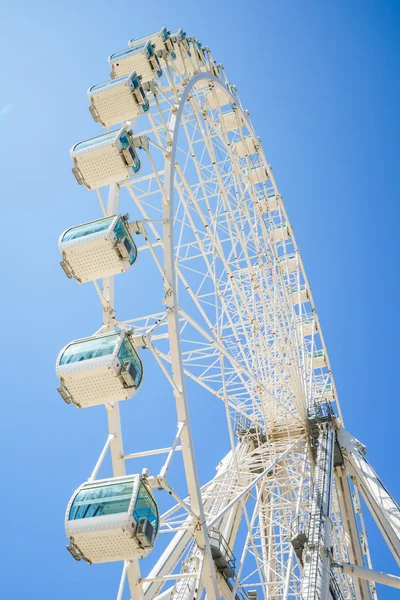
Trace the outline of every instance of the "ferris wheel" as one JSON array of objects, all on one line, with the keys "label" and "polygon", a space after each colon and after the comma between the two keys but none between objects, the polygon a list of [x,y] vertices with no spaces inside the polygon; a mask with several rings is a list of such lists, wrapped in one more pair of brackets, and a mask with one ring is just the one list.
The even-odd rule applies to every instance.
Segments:
[{"label": "ferris wheel", "polygon": [[[128,48],[110,55],[111,79],[89,88],[90,114],[106,131],[71,148],[74,177],[99,200],[100,210],[90,222],[72,226],[59,237],[61,264],[68,278],[95,286],[103,317],[96,333],[66,344],[57,358],[58,391],[66,403],[81,408],[105,405],[109,434],[91,474],[74,492],[66,509],[65,524],[69,551],[75,560],[95,564],[121,561],[121,579],[116,584],[116,598],[190,600],[201,597],[233,599],[370,600],[377,598],[375,581],[400,588],[398,577],[373,571],[359,495],[363,497],[396,560],[400,564],[400,509],[365,458],[365,448],[345,428],[324,340],[300,253],[270,166],[236,90],[208,49],[181,30],[173,34],[166,29],[129,41]],[[122,435],[120,402],[127,400],[127,409],[146,402],[146,371],[157,369],[164,400],[176,414],[176,427],[170,431],[169,447],[142,448],[127,455]],[[215,477],[200,482],[193,439],[192,406],[206,397],[214,401],[227,442],[226,453],[217,460]],[[151,283],[147,314],[137,314],[134,295],[141,292],[133,273],[142,260]],[[130,290],[129,314],[126,319],[119,308],[117,279]],[[174,470],[183,462],[184,492],[172,485]],[[110,452],[112,469],[107,478],[97,478]],[[147,468],[149,458],[160,460],[157,470]],[[141,463],[136,472],[127,467]],[[154,419],[152,428],[163,427]]]}]

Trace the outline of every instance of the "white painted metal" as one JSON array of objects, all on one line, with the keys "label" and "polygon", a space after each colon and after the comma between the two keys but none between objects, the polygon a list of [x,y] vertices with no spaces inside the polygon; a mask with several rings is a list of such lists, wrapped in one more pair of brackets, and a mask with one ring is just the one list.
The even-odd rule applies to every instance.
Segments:
[{"label": "white painted metal", "polygon": [[257,199],[258,205],[259,203],[260,210],[262,214],[271,213],[279,210],[279,206],[278,199],[274,192],[266,195],[264,194],[260,195]]},{"label": "white painted metal", "polygon": [[[66,391],[69,397],[68,401],[81,408],[90,407],[102,404],[108,404],[131,398],[137,393],[137,387],[133,386],[127,387],[120,376],[122,364],[119,355],[119,351],[124,341],[127,337],[125,330],[121,330],[115,343],[115,348],[112,354],[103,355],[85,360],[63,364],[63,357],[68,348],[80,342],[84,342],[88,339],[76,340],[62,349],[57,359],[56,372],[61,384],[62,389]],[[99,341],[108,335],[107,334],[95,336]]]},{"label": "white painted metal", "polygon": [[127,159],[122,146],[120,142],[117,138],[119,131],[115,129],[115,136],[111,136],[111,131],[109,138],[104,139],[105,134],[97,139],[89,140],[74,145],[71,150],[70,154],[80,179],[80,183],[84,183],[88,189],[97,189],[103,186],[117,183],[125,179],[132,177],[135,173],[135,168]]},{"label": "white painted metal", "polygon": [[[107,230],[101,230],[91,234],[74,238],[66,241],[62,238],[68,233],[69,229],[61,235],[59,241],[59,249],[70,273],[79,283],[83,283],[114,275],[125,272],[133,266],[128,259],[124,259],[120,254],[116,246],[117,242],[117,238],[113,230],[118,218],[117,214],[110,224]],[[133,245],[133,239],[129,240]]]},{"label": "white painted metal", "polygon": [[149,56],[149,50],[145,47],[139,47],[126,50],[109,57],[109,64],[111,68],[111,77],[114,79],[135,72],[142,76],[142,83],[146,83],[158,78],[160,69],[158,58],[155,56]]},{"label": "white painted metal", "polygon": [[[117,214],[119,200],[133,202],[130,231],[142,235],[145,243],[139,249],[158,279],[152,280],[152,294],[157,289],[165,307],[121,322],[114,308],[114,276],[104,277],[101,290],[95,283],[104,316],[100,333],[133,326],[135,344],[148,349],[147,360],[155,362],[166,391],[163,402],[175,402],[178,432],[170,431],[171,446],[146,450],[124,453],[118,400],[106,403],[109,437],[91,476],[96,477],[109,446],[114,477],[126,474],[126,460],[140,461],[143,468],[147,457],[160,457],[159,470],[148,476],[152,486],[164,489],[176,503],[161,516],[161,536],[173,536],[162,554],[142,576],[136,557],[124,563],[118,596],[121,600],[126,579],[133,600],[169,597],[173,600],[193,600],[205,595],[211,600],[246,595],[248,590],[257,590],[259,598],[290,600],[324,600],[334,588],[347,600],[376,600],[374,585],[344,572],[330,573],[330,561],[371,567],[366,536],[360,543],[359,531],[364,532],[361,510],[355,503],[345,464],[332,471],[337,420],[332,414],[328,426],[322,417],[330,400],[338,417],[342,417],[329,359],[301,257],[270,164],[236,92],[207,49],[181,32],[170,37],[176,59],[160,33],[142,37],[156,43],[157,59],[139,50],[111,58],[113,78],[135,70],[141,75],[150,109],[142,113],[122,100],[106,107],[109,122],[126,116],[140,150],[141,170],[134,176],[118,163],[120,156],[105,157],[104,172],[90,173],[89,187],[97,188],[112,182],[107,205],[97,192],[103,214]],[[188,392],[196,383],[199,397],[209,393],[222,405],[221,435],[226,435],[230,448],[212,481],[200,488],[194,450]],[[210,524],[224,536],[227,557],[232,550],[237,559],[235,579],[228,579],[214,560],[209,541]],[[310,523],[304,556],[292,547],[292,524],[301,520]],[[183,458],[186,488],[182,494],[170,486],[177,450]],[[317,425],[309,419],[316,405],[322,420]],[[145,383],[134,402],[146,402]],[[163,585],[176,577],[175,585],[164,593]],[[316,429],[321,431],[315,453]],[[136,270],[119,278],[131,277]]]},{"label": "white painted metal", "polygon": [[262,166],[252,165],[248,171],[248,175],[250,179],[253,184],[261,184],[268,180],[268,175],[264,166]]},{"label": "white painted metal", "polygon": [[384,585],[400,589],[400,577],[390,574],[388,574],[356,565],[343,563],[343,565],[334,564],[333,567],[341,569],[345,573],[350,574],[363,579],[383,584]]},{"label": "white painted metal", "polygon": [[321,429],[316,459],[316,467],[314,473],[314,480],[309,518],[310,523],[306,542],[303,554],[304,570],[301,596],[302,600],[323,600],[328,597],[329,584],[331,527],[330,520],[332,497],[331,489],[332,485],[333,466],[335,431],[330,423]]},{"label": "white painted metal", "polygon": [[[348,552],[349,562],[361,566],[363,565],[363,550],[361,545],[360,532],[357,522],[357,518],[352,498],[349,479],[345,466],[338,466],[335,470],[338,500],[342,517],[343,526],[345,534],[345,541]],[[353,582],[357,597],[367,600],[372,600],[372,591],[365,581],[354,577]]]},{"label": "white painted metal", "polygon": [[400,567],[400,507],[390,494],[365,457],[365,447],[353,436],[343,428],[340,428],[338,432],[338,439],[343,452],[347,459],[347,465],[350,473],[354,478],[355,482],[370,510],[395,559]]},{"label": "white painted metal", "polygon": [[172,47],[170,39],[170,32],[167,31],[166,27],[164,27],[158,31],[136,39],[131,39],[128,43],[129,47],[133,48],[141,45],[148,41],[152,43],[155,50],[157,51],[165,49],[172,50]]},{"label": "white painted metal", "polygon": [[217,87],[218,88],[213,87],[213,88],[209,90],[206,94],[206,101],[207,105],[211,108],[215,108],[229,104],[230,100],[230,96],[223,88]]},{"label": "white painted metal", "polygon": [[237,153],[240,158],[244,158],[246,156],[254,154],[257,152],[257,148],[258,146],[256,141],[250,136],[245,136],[243,140],[241,139],[234,144],[235,149]]},{"label": "white painted metal", "polygon": [[125,560],[132,557],[146,557],[152,549],[150,545],[146,548],[141,545],[135,535],[137,525],[133,516],[133,510],[140,482],[140,475],[103,480],[99,480],[96,484],[104,484],[133,483],[133,491],[130,503],[126,512],[96,516],[87,519],[83,518],[73,520],[69,518],[71,508],[76,495],[89,483],[93,483],[92,477],[87,482],[78,488],[71,498],[65,514],[65,526],[67,535],[73,544],[87,561],[93,564]]},{"label": "white painted metal", "polygon": [[135,80],[135,75],[129,74],[124,78],[120,78],[106,83],[104,87],[94,86],[88,90],[88,96],[91,103],[91,112],[95,119],[101,123],[103,127],[111,127],[122,122],[139,116],[148,109],[148,104],[145,98],[142,86],[135,87],[132,81],[132,76]]},{"label": "white painted metal", "polygon": [[231,109],[227,109],[222,113],[223,119],[223,124],[226,129],[226,131],[231,132],[240,128],[240,116],[238,115],[236,110]]}]

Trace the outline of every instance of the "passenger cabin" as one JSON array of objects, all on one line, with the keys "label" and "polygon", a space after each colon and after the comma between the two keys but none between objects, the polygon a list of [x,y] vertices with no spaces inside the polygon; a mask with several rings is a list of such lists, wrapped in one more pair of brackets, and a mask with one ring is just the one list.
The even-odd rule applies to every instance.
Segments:
[{"label": "passenger cabin", "polygon": [[300,302],[299,301],[303,303],[309,301],[309,298],[308,291],[305,284],[303,284],[299,286],[301,287],[295,286],[293,286],[291,291],[293,299],[294,304],[298,304]]},{"label": "passenger cabin", "polygon": [[122,128],[79,143],[73,146],[70,153],[74,164],[73,172],[79,184],[83,184],[89,189],[95,189],[130,178],[140,170],[140,162],[132,133],[127,128]]},{"label": "passenger cabin", "polygon": [[65,518],[66,534],[71,544],[67,548],[76,560],[85,560],[89,563],[94,564],[142,558],[148,555],[154,546],[159,526],[159,513],[152,492],[145,479],[139,475],[132,475],[122,477],[86,482],[75,491],[67,507]]},{"label": "passenger cabin", "polygon": [[[194,89],[197,90],[201,90],[205,88],[209,88],[210,80],[208,79],[201,79],[196,83],[194,85]],[[211,108],[207,106],[206,104],[206,108]]]},{"label": "passenger cabin", "polygon": [[272,227],[271,228],[270,235],[274,242],[279,242],[286,241],[290,238],[290,234],[288,226],[283,222],[279,223],[274,223]]},{"label": "passenger cabin", "polygon": [[300,267],[298,262],[296,253],[293,253],[289,254],[284,254],[283,256],[279,257],[278,261],[280,266],[283,271],[293,272],[299,269]]},{"label": "passenger cabin", "polygon": [[258,196],[258,201],[260,208],[262,214],[266,214],[271,212],[278,211],[279,208],[278,199],[273,189],[269,189],[267,192],[260,196]]},{"label": "passenger cabin", "polygon": [[56,372],[61,384],[58,391],[66,403],[72,403],[81,408],[129,399],[134,396],[142,381],[143,375],[143,366],[134,346],[131,335],[126,330],[103,334],[92,337],[76,340],[65,346],[58,356],[56,366]]},{"label": "passenger cabin", "polygon": [[197,63],[197,59],[194,53],[193,48],[193,38],[186,38],[176,45],[175,43],[175,51],[176,57],[174,61],[172,62],[172,66],[178,71],[179,75],[186,75],[187,78],[191,77],[199,71]]},{"label": "passenger cabin", "polygon": [[128,45],[131,49],[140,46],[149,41],[153,47],[154,51],[156,52],[165,50],[170,53],[174,51],[174,44],[169,32],[165,26],[159,31],[155,32],[142,37],[143,38],[133,39],[129,40]]},{"label": "passenger cabin", "polygon": [[317,350],[312,353],[311,352],[308,356],[309,361],[312,361],[312,366],[313,370],[320,369],[321,369],[327,366],[327,363],[325,354],[324,350]]},{"label": "passenger cabin", "polygon": [[334,389],[332,384],[326,384],[325,386],[322,384],[318,384],[317,386],[316,384],[314,396],[316,400],[318,400],[323,399],[329,401],[333,401],[335,398]]},{"label": "passenger cabin", "polygon": [[159,60],[151,43],[148,41],[137,45],[133,48],[129,48],[118,52],[111,55],[108,60],[111,68],[111,78],[114,79],[135,72],[140,76],[142,84],[156,79],[162,75],[162,71]]},{"label": "passenger cabin", "polygon": [[243,124],[242,120],[236,109],[235,111],[231,105],[230,107],[222,110],[222,120],[224,124],[225,128],[227,132],[238,130]]},{"label": "passenger cabin", "polygon": [[110,127],[122,122],[139,116],[148,111],[149,104],[139,78],[135,72],[128,75],[122,76],[107,82],[95,85],[88,90],[88,96],[91,103],[89,109],[95,121],[100,122],[103,127]]},{"label": "passenger cabin", "polygon": [[216,85],[206,93],[205,96],[207,108],[215,108],[224,106],[228,104],[232,101],[228,91],[224,88],[219,86],[220,85]]},{"label": "passenger cabin", "polygon": [[195,68],[193,62],[190,52],[183,48],[177,49],[176,53],[176,57],[171,64],[181,77],[186,74],[188,77],[192,76],[195,72]]},{"label": "passenger cabin", "polygon": [[137,249],[129,229],[126,216],[117,214],[69,228],[59,238],[59,249],[63,258],[61,265],[69,278],[74,277],[79,283],[83,283],[110,276],[126,271],[132,267],[137,258]]},{"label": "passenger cabin", "polygon": [[256,153],[258,149],[258,144],[252,135],[247,135],[242,138],[234,143],[234,147],[238,156],[242,158]]},{"label": "passenger cabin", "polygon": [[217,64],[215,60],[213,59],[209,48],[201,48],[200,44],[199,59],[199,68],[200,72],[208,72],[219,78],[220,76],[219,69]]},{"label": "passenger cabin", "polygon": [[201,43],[197,39],[192,38],[189,43],[190,52],[194,60],[194,63],[196,67],[196,72],[202,71],[206,72],[208,70],[207,67],[205,53]]},{"label": "passenger cabin", "polygon": [[317,331],[317,326],[316,321],[313,315],[305,315],[302,319],[301,323],[302,333],[303,331],[303,336],[311,336],[311,335],[316,333]]},{"label": "passenger cabin", "polygon": [[181,27],[177,32],[170,35],[170,37],[175,47],[176,46],[181,47],[187,50],[189,50],[189,43],[187,38],[186,33]]},{"label": "passenger cabin", "polygon": [[249,170],[248,173],[250,180],[253,184],[259,184],[263,183],[269,179],[267,172],[264,166],[258,165],[252,165]]},{"label": "passenger cabin", "polygon": [[195,74],[201,72],[207,73],[208,72],[218,76],[218,69],[216,63],[212,59],[208,50],[203,48],[200,42],[191,37],[185,39],[182,43],[177,45],[175,48],[176,59],[173,61],[172,65],[176,68],[180,75],[184,75],[188,78],[192,77]]}]

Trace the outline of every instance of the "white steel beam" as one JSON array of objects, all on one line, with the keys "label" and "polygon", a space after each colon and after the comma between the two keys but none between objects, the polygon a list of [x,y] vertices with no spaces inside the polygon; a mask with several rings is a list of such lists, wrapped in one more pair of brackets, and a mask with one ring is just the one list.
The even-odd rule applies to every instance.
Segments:
[{"label": "white steel beam", "polygon": [[334,563],[332,566],[335,568],[339,569],[345,573],[365,580],[383,584],[384,585],[400,589],[400,577],[395,575],[389,574],[348,563],[338,564]]},{"label": "white steel beam", "polygon": [[224,514],[228,511],[239,501],[250,492],[253,487],[264,478],[266,474],[274,468],[280,461],[284,459],[286,455],[294,449],[304,438],[304,436],[298,439],[292,444],[272,462],[243,490],[232,500],[231,500],[227,506],[208,523],[209,528],[213,527],[221,518]]},{"label": "white steel beam", "polygon": [[[336,486],[339,504],[341,512],[343,525],[345,533],[345,539],[349,561],[359,566],[363,566],[363,557],[356,517],[347,473],[344,466],[340,466],[335,469]],[[367,582],[356,578],[353,581],[357,598],[364,600],[372,600],[371,591]]]},{"label": "white steel beam", "polygon": [[355,484],[359,489],[371,513],[387,543],[389,548],[400,567],[400,507],[390,494],[379,477],[365,458],[365,448],[358,440],[343,428],[338,431],[338,440],[346,459],[346,464]]},{"label": "white steel beam", "polygon": [[[165,299],[172,365],[172,376],[177,389],[175,396],[177,412],[179,422],[187,424],[182,431],[181,440],[183,459],[192,510],[198,515],[198,520],[195,524],[195,535],[198,546],[204,552],[203,581],[207,594],[208,600],[217,600],[219,595],[214,564],[212,558],[197,469],[194,453],[183,366],[182,361],[181,342],[179,334],[179,320],[174,248],[174,229],[173,225],[174,209],[175,166],[179,129],[182,114],[191,86],[185,88],[175,112],[172,112],[168,126],[172,142],[170,154],[166,157],[164,170],[163,205],[164,273]],[[197,80],[204,79],[205,75],[197,75],[191,81],[192,86]]]},{"label": "white steel beam", "polygon": [[304,568],[303,573],[301,595],[302,600],[325,600],[328,596],[329,589],[330,555],[330,540],[331,526],[330,521],[331,501],[335,432],[331,424],[327,423],[321,427],[317,450],[316,464],[314,473],[310,515],[309,520],[308,538],[303,553]]}]

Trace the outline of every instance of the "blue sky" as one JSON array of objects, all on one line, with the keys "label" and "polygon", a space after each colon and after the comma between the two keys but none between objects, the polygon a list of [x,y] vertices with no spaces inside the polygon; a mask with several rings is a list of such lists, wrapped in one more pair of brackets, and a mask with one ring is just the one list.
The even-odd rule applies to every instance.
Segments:
[{"label": "blue sky", "polygon": [[[1,566],[0,592],[18,598],[63,598],[115,597],[117,584],[114,566],[95,569],[75,564],[64,550],[63,510],[73,490],[86,478],[103,443],[106,426],[102,410],[76,411],[64,405],[55,391],[54,361],[63,343],[96,330],[101,316],[93,289],[74,286],[60,271],[57,238],[66,227],[93,218],[93,197],[77,187],[70,171],[69,149],[73,143],[97,132],[87,110],[86,88],[108,78],[108,55],[125,47],[127,41],[166,25],[173,30],[182,27],[210,47],[238,89],[272,164],[303,256],[324,332],[348,429],[366,444],[370,460],[394,495],[400,498],[398,471],[398,337],[398,193],[400,120],[398,114],[400,87],[398,73],[400,4],[395,1],[255,1],[151,2],[39,2],[15,2],[2,6],[0,47],[3,60],[3,84],[0,89],[0,116],[3,228],[1,237],[3,341],[1,348],[3,398],[1,448],[3,478]],[[396,572],[396,566],[372,523],[369,538],[375,568]],[[153,402],[153,421],[170,418],[161,399]],[[199,453],[200,472],[210,469],[205,451]],[[380,600],[396,598],[395,590],[380,588]],[[195,425],[196,440],[207,423],[208,417]],[[144,435],[135,429],[139,442]]]}]

